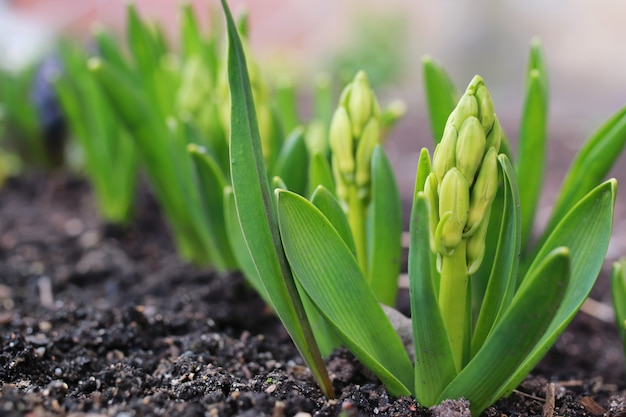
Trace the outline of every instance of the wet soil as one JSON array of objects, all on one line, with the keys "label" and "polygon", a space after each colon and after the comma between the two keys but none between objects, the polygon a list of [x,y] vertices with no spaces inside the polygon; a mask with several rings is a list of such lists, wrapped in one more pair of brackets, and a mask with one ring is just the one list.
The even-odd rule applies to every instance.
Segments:
[{"label": "wet soil", "polygon": [[[392,398],[382,385],[345,350],[337,350],[328,360],[328,366],[338,397],[335,401],[323,397],[279,322],[238,274],[218,275],[209,270],[188,266],[177,259],[168,231],[148,191],[140,192],[135,219],[127,229],[106,226],[99,222],[88,185],[84,181],[59,174],[11,180],[0,192],[0,416],[118,416],[348,416],[467,416],[466,404],[452,401],[430,410],[421,407],[413,398]],[[623,352],[613,324],[581,312],[552,350],[515,393],[484,412],[485,416],[626,416]]]}]

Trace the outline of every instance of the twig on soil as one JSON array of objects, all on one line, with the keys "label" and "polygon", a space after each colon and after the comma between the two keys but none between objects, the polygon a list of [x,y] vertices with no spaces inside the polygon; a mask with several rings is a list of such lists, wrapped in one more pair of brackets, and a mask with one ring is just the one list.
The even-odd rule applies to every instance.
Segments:
[{"label": "twig on soil", "polygon": [[548,383],[545,388],[546,396],[544,405],[543,410],[543,417],[553,417],[555,408],[555,392],[556,388],[554,383]]}]

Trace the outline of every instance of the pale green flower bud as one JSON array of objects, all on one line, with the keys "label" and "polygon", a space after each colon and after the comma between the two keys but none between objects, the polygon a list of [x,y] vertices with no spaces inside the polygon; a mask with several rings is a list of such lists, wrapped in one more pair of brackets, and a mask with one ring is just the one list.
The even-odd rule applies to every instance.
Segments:
[{"label": "pale green flower bud", "polygon": [[475,96],[466,92],[461,98],[455,109],[453,111],[448,119],[447,124],[452,124],[458,131],[461,126],[466,119],[471,116],[475,117],[479,116],[478,103]]},{"label": "pale green flower bud", "polygon": [[484,155],[486,143],[485,133],[479,120],[475,117],[471,116],[464,121],[459,131],[456,146],[456,166],[465,177],[469,186],[472,186],[477,171],[482,161]]},{"label": "pale green flower bud", "polygon": [[348,186],[339,171],[339,163],[337,160],[337,156],[333,153],[331,163],[332,161],[331,168],[333,172],[333,176],[335,179],[335,190],[336,194],[340,201],[344,209],[347,209],[346,202],[349,198]]},{"label": "pale green flower bud", "polygon": [[464,236],[467,237],[474,235],[477,229],[483,223],[483,219],[488,220],[488,214],[498,188],[498,174],[497,151],[492,146],[485,155],[475,183],[471,190],[470,207]]},{"label": "pale green flower bud", "polygon": [[440,186],[439,195],[439,214],[440,220],[435,234],[436,238],[436,243],[444,254],[452,252],[461,241],[464,229],[467,221],[470,201],[470,193],[468,184],[462,173],[457,168],[453,168],[446,173]]},{"label": "pale green flower bud", "polygon": [[340,99],[340,105],[346,108],[350,118],[353,137],[357,138],[361,136],[363,129],[371,117],[379,117],[380,111],[377,101],[371,89],[366,75],[364,71],[359,71],[354,78],[343,90]]},{"label": "pale green flower bud", "polygon": [[478,102],[480,118],[482,126],[485,132],[489,132],[492,128],[495,118],[493,101],[489,92],[485,86],[482,84],[476,89],[476,97]]},{"label": "pale green flower bud", "polygon": [[370,195],[371,167],[371,157],[374,149],[380,142],[381,131],[379,121],[373,117],[366,125],[358,142],[356,153],[356,167],[355,182],[358,188],[359,197],[364,200],[368,200]]},{"label": "pale green flower bud", "polygon": [[448,171],[456,165],[457,129],[452,124],[448,124],[445,128],[441,142],[437,146],[434,153],[432,167],[439,184],[443,181],[443,178]]},{"label": "pale green flower bud", "polygon": [[438,186],[435,174],[431,172],[427,177],[424,186],[424,193],[430,205],[429,222],[429,238],[430,247],[432,252],[438,252],[438,248],[435,239],[435,232],[440,221],[439,214],[439,196],[437,190]]},{"label": "pale green flower bud", "polygon": [[489,219],[491,210],[491,206],[489,206],[485,213],[484,219],[480,224],[473,236],[469,237],[467,240],[466,249],[467,269],[468,275],[474,274],[479,268],[485,255],[485,241],[489,223]]},{"label": "pale green flower bud", "polygon": [[494,113],[494,121],[493,125],[486,138],[486,146],[488,150],[491,147],[495,148],[498,153],[499,151],[502,140],[503,134],[501,126],[498,117]]},{"label": "pale green flower bud", "polygon": [[331,122],[329,138],[331,148],[333,152],[334,160],[333,166],[337,165],[337,172],[345,182],[352,183],[354,179],[355,162],[354,157],[354,143],[350,121],[347,111],[343,106],[339,106],[336,110],[334,114]]}]

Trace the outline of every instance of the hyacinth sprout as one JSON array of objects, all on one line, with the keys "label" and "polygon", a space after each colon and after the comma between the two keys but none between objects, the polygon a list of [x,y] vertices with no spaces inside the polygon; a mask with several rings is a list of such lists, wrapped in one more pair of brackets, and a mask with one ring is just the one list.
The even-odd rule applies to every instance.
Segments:
[{"label": "hyacinth sprout", "polygon": [[492,99],[481,77],[475,76],[447,121],[442,138],[433,155],[432,171],[427,177],[424,190],[430,204],[430,247],[437,257],[437,266],[441,276],[439,302],[443,318],[448,330],[457,370],[462,368],[468,307],[467,298],[468,276],[477,271],[482,261],[485,250],[485,240],[492,204],[498,188],[498,166],[497,157],[502,137],[501,129],[494,111]]}]

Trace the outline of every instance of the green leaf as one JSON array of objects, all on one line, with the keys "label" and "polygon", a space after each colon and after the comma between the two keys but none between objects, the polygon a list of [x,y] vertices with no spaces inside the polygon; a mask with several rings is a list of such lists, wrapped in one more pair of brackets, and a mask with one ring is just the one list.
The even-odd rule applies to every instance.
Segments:
[{"label": "green leaf", "polygon": [[281,149],[273,168],[274,175],[283,178],[288,189],[302,195],[306,193],[309,156],[305,142],[303,127],[298,127],[289,135]]},{"label": "green leaf", "polygon": [[393,395],[409,395],[413,384],[412,366],[403,345],[372,291],[366,283],[354,256],[332,225],[315,206],[302,197],[294,193],[278,190],[277,194],[280,231],[288,260],[300,284],[320,313],[332,327],[343,342],[365,366],[377,375]]},{"label": "green leaf", "polygon": [[528,72],[527,73],[525,98],[519,132],[517,160],[517,177],[519,181],[519,188],[521,207],[522,231],[522,248],[525,248],[533,228],[533,222],[542,187],[544,174],[547,148],[548,102],[548,85],[546,69],[541,52],[541,46],[536,40],[531,47]]},{"label": "green leaf", "polygon": [[382,147],[379,145],[374,148],[371,159],[371,168],[372,178],[371,189],[372,195],[368,220],[368,270],[369,284],[379,301],[389,306],[395,306],[396,300],[402,253],[402,210],[400,196],[392,167]]},{"label": "green leaf", "polygon": [[314,116],[313,119],[321,123],[325,126],[329,126],[335,107],[335,93],[332,78],[329,74],[325,73],[316,75],[313,95],[314,107],[313,112]]},{"label": "green leaf", "polygon": [[254,262],[247,245],[238,219],[234,196],[232,187],[226,186],[224,189],[224,217],[229,245],[239,268],[252,287],[257,291],[268,305],[273,308],[272,302],[264,287]]},{"label": "green leaf", "polygon": [[542,242],[550,234],[565,215],[583,196],[589,192],[600,182],[604,179],[626,145],[626,107],[623,107],[600,127],[585,143],[578,152],[570,167],[557,198],[550,220],[542,238]]},{"label": "green leaf", "polygon": [[191,143],[187,148],[193,159],[198,177],[199,190],[203,205],[205,209],[205,215],[210,233],[210,237],[214,242],[217,256],[221,258],[219,264],[228,269],[235,269],[237,265],[228,243],[227,232],[225,222],[224,203],[223,199],[224,195],[224,190],[228,183],[217,162],[206,150]]},{"label": "green leaf", "polygon": [[452,81],[442,66],[426,55],[422,60],[424,83],[430,124],[434,143],[439,143],[442,137],[446,122],[450,114],[454,109],[460,97],[458,92]]},{"label": "green leaf", "polygon": [[499,398],[502,386],[507,382],[511,374],[516,372],[543,336],[562,300],[568,284],[570,258],[568,248],[561,247],[555,249],[545,256],[529,277],[527,282],[514,297],[511,304],[475,356],[442,393],[439,400],[465,398],[471,402],[472,415],[477,415]]},{"label": "green leaf", "polygon": [[181,6],[181,21],[180,25],[181,29],[181,51],[184,58],[187,59],[193,56],[202,56],[203,44],[202,36],[191,3],[186,3]]},{"label": "green leaf", "polygon": [[485,295],[481,305],[472,341],[472,356],[479,350],[502,312],[510,303],[516,289],[516,285],[521,247],[521,227],[520,200],[514,170],[508,158],[504,154],[498,157],[504,179],[504,204],[497,247]]},{"label": "green leaf", "polygon": [[261,147],[261,142],[244,51],[233,19],[226,1],[222,0],[229,40],[228,53],[228,75],[231,98],[231,120],[230,149],[231,177],[237,212],[242,231],[259,276],[277,314],[281,320],[323,391],[329,397],[334,397],[333,389],[310,327],[291,272],[284,254],[279,235],[276,210],[270,190]]},{"label": "green leaf", "polygon": [[424,187],[426,179],[431,172],[431,162],[429,152],[427,148],[422,148],[419,156],[415,187],[415,191],[424,191]]},{"label": "green leaf", "polygon": [[353,236],[346,216],[337,197],[324,187],[320,185],[316,189],[311,197],[311,203],[319,209],[335,228],[338,233],[342,238],[352,253],[356,255],[356,250]]},{"label": "green leaf", "polygon": [[613,264],[611,279],[611,288],[615,317],[616,325],[620,334],[625,352],[626,352],[626,258],[622,258]]},{"label": "green leaf", "polygon": [[284,75],[277,80],[277,85],[275,95],[277,111],[281,124],[283,132],[292,132],[300,123],[298,113],[298,104],[296,90],[293,80],[288,75]]},{"label": "green leaf", "polygon": [[432,255],[429,244],[429,209],[428,202],[422,191],[417,186],[411,212],[410,231],[410,239],[408,267],[411,311],[415,352],[415,395],[420,404],[429,407],[436,404],[441,392],[456,375],[456,371],[446,327],[442,317],[437,298],[437,292],[431,266]]},{"label": "green leaf", "polygon": [[134,199],[137,158],[136,147],[125,128],[120,124],[91,73],[85,67],[86,58],[84,52],[73,45],[65,44],[60,49],[65,73],[54,81],[54,86],[72,134],[85,154],[85,169],[93,186],[101,216],[108,222],[116,224],[125,224],[130,220]]},{"label": "green leaf", "polygon": [[[501,391],[501,395],[510,393],[543,357],[578,311],[594,285],[603,264],[610,240],[617,184],[614,179],[606,182],[595,188],[568,212],[549,237],[538,253],[528,271],[526,277],[532,276],[552,251],[560,247],[568,247],[571,255],[571,278],[563,300],[547,331],[532,353],[511,377],[505,388]],[[525,277],[518,291],[527,285]]]},{"label": "green leaf", "polygon": [[325,156],[319,153],[314,153],[311,158],[309,169],[309,190],[315,190],[318,186],[322,186],[334,194],[335,192],[335,185],[330,164]]}]

